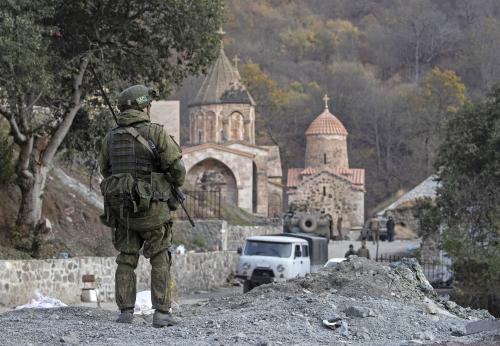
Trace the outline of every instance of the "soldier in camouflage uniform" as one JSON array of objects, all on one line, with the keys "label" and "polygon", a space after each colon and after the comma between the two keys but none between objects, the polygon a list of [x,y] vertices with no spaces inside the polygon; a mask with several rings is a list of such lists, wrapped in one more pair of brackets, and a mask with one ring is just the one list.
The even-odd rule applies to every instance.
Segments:
[{"label": "soldier in camouflage uniform", "polygon": [[[144,257],[149,258],[152,266],[151,273],[151,288],[152,302],[155,313],[153,317],[153,326],[160,327],[176,324],[176,319],[170,314],[171,306],[168,284],[170,277],[171,255],[168,250],[172,237],[172,225],[169,212],[177,207],[171,193],[172,185],[179,187],[183,185],[185,177],[185,169],[182,161],[180,148],[173,138],[167,134],[161,125],[151,123],[149,113],[152,100],[155,94],[152,90],[142,85],[135,85],[123,91],[119,96],[118,105],[121,112],[117,117],[118,127],[110,131],[104,139],[100,155],[101,172],[104,178],[101,187],[104,198],[105,212],[102,218],[103,223],[112,228],[113,242],[115,248],[120,252],[116,260],[118,265],[115,276],[116,285],[115,289],[116,301],[121,313],[117,322],[132,323],[136,294],[136,276],[134,271],[137,266],[141,247]],[[165,173],[170,173],[168,180]]]}]

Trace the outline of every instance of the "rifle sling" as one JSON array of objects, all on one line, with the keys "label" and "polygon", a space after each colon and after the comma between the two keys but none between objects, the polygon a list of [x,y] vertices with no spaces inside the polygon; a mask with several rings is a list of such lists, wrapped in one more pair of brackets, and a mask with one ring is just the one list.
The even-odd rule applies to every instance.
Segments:
[{"label": "rifle sling", "polygon": [[151,143],[142,136],[134,127],[129,126],[122,128],[127,132],[131,135],[131,136],[141,144],[150,152],[156,160],[159,156],[157,150],[150,145],[153,143]]}]

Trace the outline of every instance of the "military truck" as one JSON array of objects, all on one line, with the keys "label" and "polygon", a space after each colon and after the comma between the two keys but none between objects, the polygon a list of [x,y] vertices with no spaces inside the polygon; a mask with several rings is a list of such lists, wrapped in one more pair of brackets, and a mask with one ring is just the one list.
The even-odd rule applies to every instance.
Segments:
[{"label": "military truck", "polygon": [[286,233],[306,233],[319,236],[324,237],[329,241],[331,237],[333,228],[333,220],[330,214],[298,211],[293,211],[285,214],[283,218],[283,231]]},{"label": "military truck", "polygon": [[293,278],[306,276],[321,269],[328,259],[328,249],[327,242],[325,238],[303,233],[285,233],[281,234],[261,236],[255,236],[247,238],[243,247],[238,249],[240,256],[239,263],[236,272],[236,277],[244,281],[243,290],[244,294],[260,284],[275,282],[281,282]]}]

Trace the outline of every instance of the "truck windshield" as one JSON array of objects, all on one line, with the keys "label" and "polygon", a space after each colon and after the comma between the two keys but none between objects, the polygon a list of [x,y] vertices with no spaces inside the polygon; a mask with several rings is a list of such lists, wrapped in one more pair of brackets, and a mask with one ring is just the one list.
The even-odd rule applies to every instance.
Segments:
[{"label": "truck windshield", "polygon": [[269,256],[286,258],[291,256],[292,248],[292,244],[286,243],[269,242],[259,241],[247,241],[244,254],[252,256]]}]

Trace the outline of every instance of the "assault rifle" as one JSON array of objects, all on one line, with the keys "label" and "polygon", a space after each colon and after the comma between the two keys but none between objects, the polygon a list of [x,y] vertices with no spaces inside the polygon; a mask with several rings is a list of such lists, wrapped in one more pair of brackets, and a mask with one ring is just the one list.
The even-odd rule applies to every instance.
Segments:
[{"label": "assault rifle", "polygon": [[[195,224],[184,204],[185,196],[181,189],[173,184],[173,178],[169,171],[165,173],[165,175],[167,180],[170,184],[171,188],[171,193],[174,198],[180,205],[184,211],[187,217],[189,222],[194,229]],[[109,99],[92,65],[89,65],[90,70],[95,80],[98,85],[102,95],[107,105],[111,112],[116,123],[118,124],[117,117]],[[157,158],[158,154],[157,149],[155,145],[151,140],[147,140],[148,147],[155,158]]]}]

